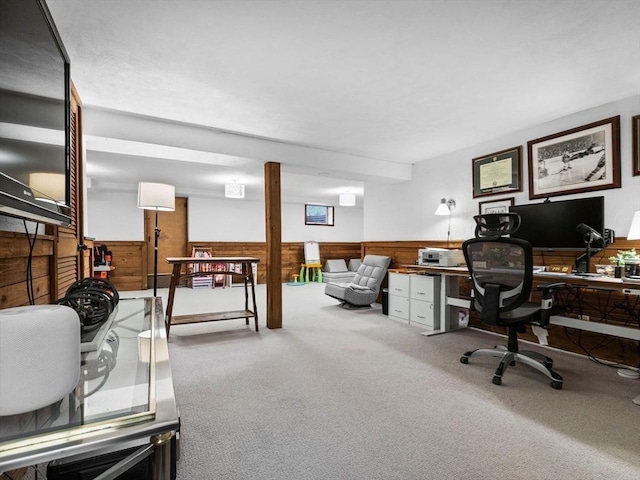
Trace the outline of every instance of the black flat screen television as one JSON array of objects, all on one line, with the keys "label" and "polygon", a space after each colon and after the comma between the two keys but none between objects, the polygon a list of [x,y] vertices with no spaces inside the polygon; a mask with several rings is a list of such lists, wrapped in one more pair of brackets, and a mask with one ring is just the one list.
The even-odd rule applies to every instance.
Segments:
[{"label": "black flat screen television", "polygon": [[[581,250],[585,249],[584,235],[576,229],[579,224],[586,224],[604,236],[604,196],[560,201],[549,201],[542,203],[524,205],[510,206],[510,212],[519,214],[521,218],[521,224],[519,228],[511,237],[520,238],[528,241],[535,249],[562,250]],[[604,246],[602,240],[594,240],[592,248],[600,248]]]},{"label": "black flat screen television", "polygon": [[44,0],[1,0],[0,6],[0,213],[36,221],[61,225],[70,224],[70,88],[69,59]]}]

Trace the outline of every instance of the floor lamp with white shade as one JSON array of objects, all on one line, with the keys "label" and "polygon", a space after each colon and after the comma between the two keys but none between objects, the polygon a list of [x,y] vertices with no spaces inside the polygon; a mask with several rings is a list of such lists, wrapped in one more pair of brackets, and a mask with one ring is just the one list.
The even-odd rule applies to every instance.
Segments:
[{"label": "floor lamp with white shade", "polygon": [[171,185],[161,183],[139,182],[138,187],[138,199],[137,204],[138,208],[149,210],[155,210],[155,228],[154,251],[154,289],[153,296],[157,297],[157,281],[158,259],[158,244],[160,233],[158,226],[158,211],[175,211],[175,187]]}]

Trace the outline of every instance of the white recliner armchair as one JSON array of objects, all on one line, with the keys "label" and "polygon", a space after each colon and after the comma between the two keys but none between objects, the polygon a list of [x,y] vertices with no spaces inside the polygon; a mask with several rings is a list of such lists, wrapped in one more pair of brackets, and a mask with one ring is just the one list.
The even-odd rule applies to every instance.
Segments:
[{"label": "white recliner armchair", "polygon": [[366,255],[358,269],[355,276],[351,282],[330,282],[326,284],[325,290],[325,294],[334,298],[340,301],[340,306],[347,308],[353,308],[369,306],[376,300],[383,280],[386,274],[391,261],[391,257],[376,255]]}]

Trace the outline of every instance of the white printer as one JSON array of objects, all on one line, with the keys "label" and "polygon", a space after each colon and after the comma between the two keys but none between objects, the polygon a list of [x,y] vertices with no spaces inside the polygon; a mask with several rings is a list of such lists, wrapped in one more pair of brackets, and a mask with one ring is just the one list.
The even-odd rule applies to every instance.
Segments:
[{"label": "white printer", "polygon": [[427,265],[447,267],[457,266],[466,264],[462,250],[457,249],[431,248],[418,249],[418,265]]}]

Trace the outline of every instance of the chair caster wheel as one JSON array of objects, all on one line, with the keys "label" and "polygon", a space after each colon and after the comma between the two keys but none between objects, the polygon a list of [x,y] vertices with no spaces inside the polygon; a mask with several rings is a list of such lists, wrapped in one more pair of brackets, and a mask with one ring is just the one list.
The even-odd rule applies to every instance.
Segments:
[{"label": "chair caster wheel", "polygon": [[492,380],[492,383],[496,385],[500,385],[502,384],[501,377],[497,376],[494,376]]},{"label": "chair caster wheel", "polygon": [[469,359],[467,358],[469,357],[463,356],[460,358],[460,362],[464,364],[468,364]]},{"label": "chair caster wheel", "polygon": [[552,381],[551,383],[551,387],[558,390],[562,389],[562,387],[563,383],[558,381]]}]

